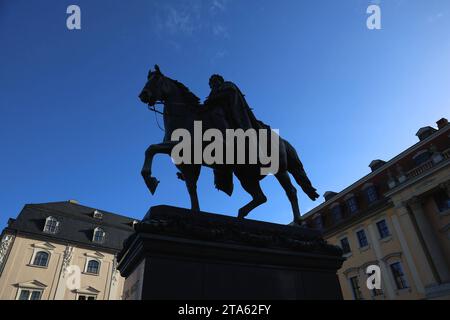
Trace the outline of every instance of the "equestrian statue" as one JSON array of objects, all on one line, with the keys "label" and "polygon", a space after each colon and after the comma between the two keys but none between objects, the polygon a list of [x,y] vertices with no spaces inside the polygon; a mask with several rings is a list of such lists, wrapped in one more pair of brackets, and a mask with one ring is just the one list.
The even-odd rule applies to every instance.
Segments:
[{"label": "equestrian statue", "polygon": [[[145,159],[141,173],[150,192],[154,194],[159,182],[152,174],[152,162],[155,154],[165,154],[171,156],[172,152],[180,141],[172,139],[172,135],[176,129],[184,129],[194,134],[195,122],[201,122],[203,130],[216,129],[226,135],[230,129],[238,130],[242,132],[251,129],[261,132],[266,132],[271,136],[276,135],[278,143],[277,148],[272,147],[270,141],[264,141],[258,136],[257,147],[270,151],[277,152],[278,168],[273,174],[283,188],[292,206],[293,218],[293,224],[298,225],[302,224],[296,189],[292,183],[289,174],[293,176],[296,182],[310,199],[316,200],[319,196],[309,180],[297,153],[293,146],[287,141],[279,136],[267,125],[256,118],[240,90],[234,83],[224,80],[222,76],[214,73],[209,80],[209,85],[212,91],[202,105],[199,98],[180,82],[164,75],[156,64],[154,70],[149,71],[146,84],[139,96],[140,100],[153,110],[162,114],[165,134],[163,142],[150,145],[145,154]],[[182,163],[176,163],[179,178],[184,180],[190,197],[192,211],[200,211],[197,189],[197,183],[202,165],[213,169],[215,187],[231,196],[233,192],[233,175],[237,177],[241,185],[252,197],[251,201],[238,210],[238,218],[243,219],[255,208],[268,201],[260,186],[260,181],[267,176],[261,169],[265,165],[258,159],[256,163],[248,161],[249,157],[245,157],[245,161],[219,161],[214,163],[203,161],[186,161]],[[203,141],[201,146],[193,146],[191,151],[205,150],[206,146]],[[236,155],[240,150],[230,150],[226,148],[226,152],[232,152],[232,159],[236,160]],[[154,108],[157,103],[163,104],[163,111],[159,112]],[[245,144],[246,152],[250,150],[249,144]],[[192,151],[192,159],[195,156]]]}]

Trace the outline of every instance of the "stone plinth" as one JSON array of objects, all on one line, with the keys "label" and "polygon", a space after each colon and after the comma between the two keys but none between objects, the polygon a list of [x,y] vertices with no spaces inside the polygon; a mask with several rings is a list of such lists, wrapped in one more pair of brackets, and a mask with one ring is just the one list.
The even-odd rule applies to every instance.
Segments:
[{"label": "stone plinth", "polygon": [[341,290],[336,273],[344,261],[340,248],[326,244],[318,232],[308,229],[250,220],[240,221],[233,217],[201,212],[193,213],[189,210],[167,206],[157,206],[151,208],[141,223],[135,225],[135,234],[126,241],[123,250],[118,257],[120,273],[126,278],[123,299],[288,299],[342,299]]}]

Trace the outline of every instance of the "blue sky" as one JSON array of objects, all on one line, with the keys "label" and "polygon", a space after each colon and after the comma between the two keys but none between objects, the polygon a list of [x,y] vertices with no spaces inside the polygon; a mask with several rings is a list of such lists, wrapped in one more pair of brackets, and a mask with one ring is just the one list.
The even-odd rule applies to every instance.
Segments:
[{"label": "blue sky", "polygon": [[[144,151],[149,144],[160,142],[163,135],[156,125],[154,117],[136,97],[144,84],[149,67],[157,62],[165,74],[182,82],[203,99],[209,94],[208,77],[217,72],[240,86],[257,117],[280,130],[280,134],[296,147],[310,178],[322,196],[326,190],[339,191],[369,172],[368,163],[377,158],[388,160],[418,140],[414,135],[419,127],[434,124],[440,117],[449,117],[450,95],[450,2],[446,0],[395,0],[374,2],[367,0],[330,1],[326,0],[260,1],[219,0],[203,1],[125,1],[45,0],[33,2],[20,0],[0,0],[0,226],[19,213],[24,204],[75,199],[82,204],[139,218],[153,205],[164,204],[189,207],[189,199],[183,183],[176,178],[176,170],[168,156],[159,156],[154,163],[154,174],[162,181],[155,196],[150,195],[140,177]],[[235,180],[235,193],[231,199],[215,190],[210,169],[203,169],[199,182],[200,205],[206,211],[233,215],[250,199]],[[288,223],[292,217],[289,203],[277,181],[271,176],[262,181],[262,188],[270,200],[250,214],[254,219]],[[75,3],[81,7],[81,30],[69,31],[66,27],[66,7]],[[382,14],[382,30],[368,30],[366,8],[373,3],[379,3]],[[305,213],[324,200],[313,202],[299,192],[301,211]]]}]

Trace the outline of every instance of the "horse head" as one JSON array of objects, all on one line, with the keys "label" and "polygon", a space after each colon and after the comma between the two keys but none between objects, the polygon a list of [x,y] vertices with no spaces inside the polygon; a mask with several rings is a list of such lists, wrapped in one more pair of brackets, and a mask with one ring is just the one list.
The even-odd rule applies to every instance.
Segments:
[{"label": "horse head", "polygon": [[167,96],[170,92],[167,92],[166,78],[161,72],[158,65],[155,65],[155,71],[149,70],[147,78],[147,82],[139,95],[140,100],[144,103],[152,106],[158,101],[163,101]]},{"label": "horse head", "polygon": [[170,102],[180,105],[189,106],[198,106],[200,99],[188,89],[185,85],[178,81],[169,78],[163,75],[158,66],[159,65],[155,65],[155,71],[149,71],[146,84],[139,95],[139,97],[142,102],[152,106],[158,101],[162,101],[163,103]]}]

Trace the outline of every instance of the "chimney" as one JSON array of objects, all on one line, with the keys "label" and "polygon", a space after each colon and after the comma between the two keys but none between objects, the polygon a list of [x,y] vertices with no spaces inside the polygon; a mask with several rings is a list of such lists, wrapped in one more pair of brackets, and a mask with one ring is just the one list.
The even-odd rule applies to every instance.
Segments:
[{"label": "chimney", "polygon": [[386,162],[382,160],[378,159],[374,160],[369,164],[369,168],[370,167],[372,172],[376,171],[379,168],[385,164],[386,164]]},{"label": "chimney", "polygon": [[438,126],[438,129],[441,129],[445,127],[446,125],[447,127],[448,121],[446,118],[442,118],[436,122]]}]

